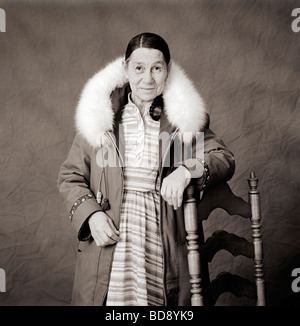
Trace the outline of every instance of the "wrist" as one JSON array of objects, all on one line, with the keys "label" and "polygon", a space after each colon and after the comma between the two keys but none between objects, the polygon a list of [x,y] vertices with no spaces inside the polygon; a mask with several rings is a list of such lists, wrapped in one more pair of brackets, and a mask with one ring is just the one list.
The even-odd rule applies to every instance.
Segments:
[{"label": "wrist", "polygon": [[179,168],[180,168],[184,171],[186,179],[191,179],[191,173],[189,169],[186,165],[182,164],[181,164]]},{"label": "wrist", "polygon": [[103,217],[107,214],[105,212],[101,211],[97,211],[92,214],[90,216],[88,220],[89,223],[95,221],[93,220],[98,219]]}]

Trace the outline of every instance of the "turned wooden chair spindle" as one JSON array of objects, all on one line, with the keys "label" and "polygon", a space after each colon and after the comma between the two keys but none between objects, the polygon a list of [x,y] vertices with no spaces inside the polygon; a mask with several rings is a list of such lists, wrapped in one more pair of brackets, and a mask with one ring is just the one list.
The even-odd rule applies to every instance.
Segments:
[{"label": "turned wooden chair spindle", "polygon": [[192,306],[203,306],[202,286],[201,285],[202,280],[201,277],[201,269],[199,248],[198,239],[198,226],[197,211],[196,200],[194,196],[195,190],[194,186],[188,186],[184,203],[184,216],[185,228],[187,233],[187,237],[186,237],[188,245],[187,244],[188,252],[188,263],[189,271],[191,278],[190,282],[191,284],[191,302]]},{"label": "turned wooden chair spindle", "polygon": [[255,176],[254,172],[251,172],[250,177],[248,181],[250,189],[248,193],[249,195],[249,202],[251,206],[251,222],[252,234],[254,249],[254,272],[255,280],[257,291],[257,306],[265,306],[265,289],[263,275],[264,277],[263,268],[263,252],[261,234],[260,228],[261,226],[260,222],[261,218],[261,213],[259,193],[257,189],[258,184],[258,180]]},{"label": "turned wooden chair spindle", "polygon": [[[190,185],[186,190],[184,202],[184,217],[185,227],[187,234],[188,264],[190,276],[191,290],[191,306],[202,306],[206,303],[205,294],[208,297],[207,302],[213,304],[221,293],[227,291],[232,292],[238,296],[245,295],[256,299],[256,304],[260,306],[266,305],[265,294],[265,289],[263,269],[263,252],[260,225],[261,217],[259,191],[257,190],[258,180],[252,171],[248,180],[250,190],[248,193],[249,200],[246,202],[232,193],[227,183],[222,184],[217,188],[213,190],[207,190],[208,194],[204,199],[198,200],[199,196],[199,190],[194,186]],[[206,265],[211,262],[216,252],[222,249],[228,250],[233,256],[243,255],[254,260],[254,272],[255,284],[246,279],[240,277],[229,273],[222,273],[212,282],[210,282],[206,289],[203,289],[203,277],[201,269],[204,261]],[[208,239],[203,243],[199,243],[204,240],[203,233],[199,238],[199,232],[203,232],[203,229],[199,230],[199,225],[201,226],[202,220],[207,219],[213,209],[221,207],[231,215],[237,214],[245,218],[250,218],[251,222],[252,234],[253,243],[234,234],[230,234],[222,230],[218,230]],[[240,286],[246,288],[244,291],[239,289]],[[237,284],[238,290],[234,289],[235,284]],[[218,294],[213,294],[215,290]]]}]

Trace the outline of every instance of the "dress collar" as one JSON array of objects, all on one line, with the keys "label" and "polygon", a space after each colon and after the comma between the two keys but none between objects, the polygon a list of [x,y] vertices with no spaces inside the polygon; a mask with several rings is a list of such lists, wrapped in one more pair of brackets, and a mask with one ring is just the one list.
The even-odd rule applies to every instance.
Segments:
[{"label": "dress collar", "polygon": [[134,111],[138,111],[136,112],[140,114],[140,115],[144,117],[146,116],[150,117],[149,110],[151,106],[152,102],[146,104],[144,111],[141,115],[141,112],[137,105],[133,102],[131,97],[132,93],[131,91],[129,94],[128,92],[128,102],[126,106],[125,107],[129,108],[129,111],[132,112],[133,112],[132,108],[133,109],[135,109]]}]

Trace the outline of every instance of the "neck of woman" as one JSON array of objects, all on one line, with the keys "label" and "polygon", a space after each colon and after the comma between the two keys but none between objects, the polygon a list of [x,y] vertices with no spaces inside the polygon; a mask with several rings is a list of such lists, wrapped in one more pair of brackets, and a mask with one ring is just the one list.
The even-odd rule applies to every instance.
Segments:
[{"label": "neck of woman", "polygon": [[142,116],[144,112],[146,107],[152,105],[150,104],[154,101],[143,101],[137,97],[132,94],[131,95],[131,99],[134,104],[139,108],[141,114]]}]

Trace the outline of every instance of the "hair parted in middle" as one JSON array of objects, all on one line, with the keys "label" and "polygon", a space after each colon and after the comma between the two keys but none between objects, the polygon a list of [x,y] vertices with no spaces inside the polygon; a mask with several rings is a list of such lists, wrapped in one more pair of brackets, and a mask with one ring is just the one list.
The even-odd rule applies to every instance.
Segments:
[{"label": "hair parted in middle", "polygon": [[129,42],[125,53],[125,61],[127,61],[130,57],[133,51],[139,48],[144,48],[155,49],[160,51],[163,53],[164,59],[167,65],[169,64],[170,60],[170,54],[169,47],[165,40],[160,36],[156,34],[152,33],[141,33],[132,38]]}]

